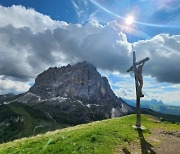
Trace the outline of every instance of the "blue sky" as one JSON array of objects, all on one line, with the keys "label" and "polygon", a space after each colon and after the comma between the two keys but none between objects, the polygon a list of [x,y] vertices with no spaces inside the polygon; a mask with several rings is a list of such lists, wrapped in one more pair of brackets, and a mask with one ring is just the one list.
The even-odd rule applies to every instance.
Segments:
[{"label": "blue sky", "polygon": [[127,15],[130,14],[134,15],[138,23],[135,25],[138,30],[143,32],[146,35],[138,34],[132,34],[126,33],[130,42],[134,42],[140,39],[147,39],[152,37],[160,33],[167,33],[171,35],[180,33],[179,18],[180,11],[179,0],[157,0],[159,1],[153,0],[110,0],[112,1],[106,0],[84,0],[86,1],[80,0],[53,0],[53,2],[49,0],[39,0],[41,1],[33,0],[0,0],[0,4],[7,7],[14,5],[21,5],[27,8],[33,8],[37,11],[45,15],[49,16],[54,20],[66,21],[68,23],[77,23],[84,24],[88,22],[91,17],[97,20],[102,24],[106,24],[111,21],[116,20],[119,22],[123,22],[121,18],[126,18]]},{"label": "blue sky", "polygon": [[26,7],[27,8],[33,8],[37,11],[41,13],[49,16],[53,19],[56,20],[60,20],[65,21],[69,23],[78,23],[79,21],[79,20],[73,5],[72,6],[72,2],[68,0],[53,0],[53,2],[50,0],[12,0],[1,0],[0,3],[2,5],[8,7],[8,6],[17,5],[21,5]]},{"label": "blue sky", "polygon": [[[180,47],[180,1],[178,0],[99,0],[12,0],[0,0],[0,29],[2,35],[0,52],[1,56],[0,79],[1,86],[0,93],[14,92],[17,93],[25,91],[32,85],[37,74],[51,66],[60,66],[85,60],[97,66],[100,71],[103,75],[107,76],[110,81],[112,87],[118,96],[125,97],[130,99],[134,98],[134,83],[133,76],[126,73],[126,68],[131,65],[132,55],[131,53],[133,45],[139,59],[149,56],[150,60],[145,67],[144,74],[145,85],[144,86],[145,99],[156,99],[161,100],[166,104],[180,105],[180,76],[179,61],[180,55],[179,51]],[[135,20],[129,26],[126,22],[127,17],[132,16]],[[25,70],[21,70],[23,66]],[[3,60],[8,58],[8,61]],[[18,83],[18,86],[14,83]]]}]

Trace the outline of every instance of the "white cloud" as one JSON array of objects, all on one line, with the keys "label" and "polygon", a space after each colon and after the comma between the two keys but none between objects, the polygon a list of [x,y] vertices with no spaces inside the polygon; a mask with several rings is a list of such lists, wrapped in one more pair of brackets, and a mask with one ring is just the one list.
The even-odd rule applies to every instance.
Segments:
[{"label": "white cloud", "polygon": [[156,78],[158,81],[163,82],[180,83],[180,68],[179,70],[180,63],[179,58],[180,60],[180,50],[179,52],[180,46],[180,36],[178,35],[170,36],[167,34],[159,34],[152,38],[153,39],[140,41],[134,43],[134,47],[138,56],[138,59],[141,59],[147,56],[150,57],[150,61],[148,61],[146,65],[145,63],[144,73],[151,76]]},{"label": "white cloud", "polygon": [[8,25],[12,25],[16,28],[28,27],[35,33],[44,31],[46,29],[52,29],[57,27],[62,26],[66,23],[52,20],[49,16],[44,15],[38,12],[31,8],[27,9],[25,7],[21,6],[16,6],[14,5],[10,7],[4,7],[0,5],[0,27],[4,27]]},{"label": "white cloud", "polygon": [[96,14],[100,11],[98,10],[94,11],[94,12],[90,14],[89,19],[89,21],[98,21],[97,16],[96,18]]},{"label": "white cloud", "polygon": [[[1,48],[0,50],[1,58],[0,56],[1,64],[0,69],[1,75],[16,77],[17,78],[27,80],[34,77],[39,73],[45,69],[50,66],[61,65],[67,63],[73,63],[84,60],[88,61],[92,63],[98,67],[105,69],[115,70],[118,68],[122,69],[129,60],[128,54],[129,54],[130,43],[128,43],[125,35],[120,30],[117,30],[118,26],[116,22],[113,22],[103,26],[96,22],[90,22],[83,26],[78,24],[69,24],[62,22],[58,22],[54,21],[55,24],[51,24],[50,28],[48,29],[49,23],[46,24],[42,21],[50,20],[50,23],[54,22],[48,17],[36,12],[35,10],[29,9],[19,6],[13,6],[9,8],[1,7],[1,11],[4,16],[11,16],[11,12],[13,9],[14,20],[9,20],[4,23],[0,23],[0,30],[1,34],[0,39]],[[36,29],[37,24],[41,27],[46,27],[44,28]],[[123,61],[118,62],[122,57]],[[34,17],[38,21],[34,22]],[[114,61],[114,66],[112,66],[112,61]],[[20,23],[19,25],[16,23]]]},{"label": "white cloud", "polygon": [[[141,99],[146,100],[150,100],[154,99],[163,101],[165,104],[174,105],[180,105],[180,84],[162,83],[156,81],[155,78],[153,78],[148,76],[146,77],[145,75],[144,80],[143,92],[145,96],[145,97]],[[133,77],[118,73],[102,72],[102,74],[108,77],[110,83],[113,90],[117,96],[123,98],[131,100],[135,100],[136,98],[135,84],[134,77]]]},{"label": "white cloud", "polygon": [[30,86],[28,83],[29,82],[14,81],[10,79],[6,78],[5,78],[2,76],[0,76],[0,94],[13,93],[21,93],[26,91],[29,90]]},{"label": "white cloud", "polygon": [[76,12],[79,18],[80,16],[81,18],[82,13],[83,15],[83,10],[81,10],[77,3],[73,0],[71,0],[72,5],[73,5]]},{"label": "white cloud", "polygon": [[[31,9],[27,9],[21,6],[13,6],[9,8],[4,7],[0,7],[1,16],[13,18],[13,20],[9,19],[0,24],[0,28],[1,34],[0,39],[1,47],[0,51],[2,64],[1,68],[1,72],[5,72],[5,66],[14,70],[19,69],[20,74],[25,77],[32,77],[36,74],[49,66],[59,64],[59,60],[61,63],[73,63],[79,61],[86,60],[100,68],[111,71],[118,71],[125,73],[127,69],[132,63],[131,45],[127,40],[126,35],[121,32],[120,27],[116,22],[112,22],[105,25],[100,25],[97,21],[88,23],[86,25],[70,24],[63,22],[54,21],[47,16],[41,14]],[[164,81],[177,83],[180,82],[180,73],[179,69],[180,61],[179,62],[180,54],[179,50],[180,46],[180,38],[178,35],[170,36],[166,34],[160,34],[151,39],[135,42],[134,47],[137,53],[138,60],[146,56],[150,56],[150,61],[145,66],[144,73],[152,76],[160,81]],[[6,68],[6,74],[1,75],[13,75]],[[22,66],[26,67],[25,71],[21,72]],[[10,67],[6,62],[15,64]],[[7,65],[3,65],[4,62]],[[11,17],[13,11],[13,16]]]},{"label": "white cloud", "polygon": [[87,14],[89,8],[88,7],[88,1],[86,0],[71,0],[72,6],[73,6],[76,13],[78,17],[78,20],[82,23],[86,22],[89,15],[88,16],[88,12]]}]

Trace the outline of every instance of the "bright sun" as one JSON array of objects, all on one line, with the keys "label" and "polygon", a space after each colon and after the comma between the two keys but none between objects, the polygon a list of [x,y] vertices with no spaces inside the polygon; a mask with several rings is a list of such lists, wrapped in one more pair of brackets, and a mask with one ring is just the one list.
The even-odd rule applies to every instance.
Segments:
[{"label": "bright sun", "polygon": [[128,16],[127,18],[126,16],[125,22],[127,25],[131,25],[134,21],[134,17],[132,16]]}]

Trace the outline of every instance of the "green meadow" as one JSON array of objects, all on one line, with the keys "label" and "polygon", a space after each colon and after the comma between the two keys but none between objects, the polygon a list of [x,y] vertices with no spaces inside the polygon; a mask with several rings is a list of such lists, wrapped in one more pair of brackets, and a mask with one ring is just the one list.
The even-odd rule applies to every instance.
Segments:
[{"label": "green meadow", "polygon": [[146,127],[146,130],[140,131],[131,127],[134,125],[136,119],[136,115],[130,115],[122,117],[106,120],[98,121],[86,124],[83,124],[59,130],[54,131],[28,138],[25,138],[11,142],[2,144],[0,146],[0,154],[13,154],[22,153],[20,154],[35,153],[42,154],[47,153],[58,154],[56,153],[68,154],[72,153],[79,154],[86,154],[90,153],[99,154],[108,154],[115,153],[119,149],[124,149],[126,145],[134,143],[138,144],[140,142],[140,138],[145,138],[151,135],[151,130],[156,128],[168,131],[169,130],[173,130],[180,131],[180,125],[176,124],[158,122],[154,117],[147,115],[142,115],[142,125]]}]

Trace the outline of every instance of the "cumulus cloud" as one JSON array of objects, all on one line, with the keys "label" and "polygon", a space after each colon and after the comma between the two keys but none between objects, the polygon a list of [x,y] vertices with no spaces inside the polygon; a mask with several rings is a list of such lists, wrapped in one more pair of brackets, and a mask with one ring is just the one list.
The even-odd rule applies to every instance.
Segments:
[{"label": "cumulus cloud", "polygon": [[151,76],[156,78],[158,81],[163,82],[180,83],[180,67],[179,69],[180,63],[180,50],[179,52],[180,46],[180,36],[178,35],[170,36],[167,34],[160,34],[156,36],[149,40],[140,41],[135,43],[134,44],[135,49],[137,52],[139,58],[142,58],[146,56],[150,57],[150,61],[145,65],[145,67],[144,71],[146,75],[151,75]]},{"label": "cumulus cloud", "polygon": [[[83,26],[76,24],[68,24],[63,22],[59,22],[59,26],[52,28],[47,28],[42,31],[34,31],[33,26],[28,23],[24,23],[18,27],[16,23],[12,21],[5,25],[0,25],[0,32],[1,34],[0,39],[1,47],[0,51],[1,57],[0,56],[1,64],[0,71],[1,75],[11,76],[21,80],[28,80],[34,77],[39,73],[45,69],[50,66],[61,65],[65,63],[74,63],[78,61],[86,60],[103,69],[116,70],[126,70],[126,63],[129,63],[129,53],[131,46],[127,41],[126,35],[121,32],[116,22],[113,22],[103,26],[98,23],[93,21]],[[4,8],[5,10],[9,9],[10,12],[14,7],[18,10],[24,11],[27,18],[31,15],[31,12],[35,13],[35,10],[26,10],[30,12],[28,16],[25,8],[20,6],[14,6],[9,8]],[[37,17],[41,16],[36,20],[42,20],[42,14],[37,13]],[[14,17],[19,19],[19,12]],[[43,17],[47,19],[47,16]],[[41,23],[42,26],[45,23]]]},{"label": "cumulus cloud", "polygon": [[46,29],[51,29],[59,26],[63,24],[65,22],[60,22],[52,20],[49,16],[44,15],[40,13],[39,13],[33,9],[26,9],[25,7],[21,6],[16,6],[14,5],[10,7],[4,7],[0,5],[0,26],[3,27],[8,25],[12,25],[16,28],[26,27],[30,27],[33,33],[43,31]]},{"label": "cumulus cloud", "polygon": [[28,82],[14,81],[10,79],[3,77],[5,76],[0,76],[0,94],[15,93],[21,93],[26,91],[30,88],[30,84],[29,86]]},{"label": "cumulus cloud", "polygon": [[[146,96],[140,99],[145,100],[150,100],[154,99],[160,101],[160,100],[164,102],[163,103],[171,105],[176,105],[174,106],[180,105],[179,99],[180,101],[180,94],[179,96],[180,90],[180,84],[175,84],[169,83],[159,82],[153,78],[149,76],[144,76],[144,79],[143,94]],[[135,84],[134,77],[133,79],[130,75],[124,74],[122,74],[118,72],[113,72],[104,71],[100,70],[100,71],[102,75],[107,77],[113,90],[117,96],[125,99],[134,100],[136,99],[136,95]]]},{"label": "cumulus cloud", "polygon": [[[62,21],[54,21],[49,17],[39,13],[32,9],[27,9],[21,6],[13,6],[8,8],[0,6],[0,18],[5,20],[0,20],[0,63],[1,61],[0,70],[0,75],[7,77],[12,77],[17,80],[22,81],[26,81],[31,80],[42,71],[51,66],[60,66],[68,63],[72,64],[76,62],[85,60],[104,70],[114,71],[118,71],[122,73],[125,73],[132,63],[131,43],[128,42],[125,34],[121,32],[120,25],[114,21],[105,25],[101,25],[96,21],[91,21],[85,25],[75,24],[69,24]],[[180,83],[180,71],[178,67],[180,64],[180,55],[179,51],[180,45],[180,36],[178,35],[170,36],[166,34],[160,34],[151,39],[133,43],[136,51],[138,59],[145,58],[146,56],[150,57],[150,61],[145,66],[144,72],[146,75],[150,75],[161,81],[176,83]]]}]

